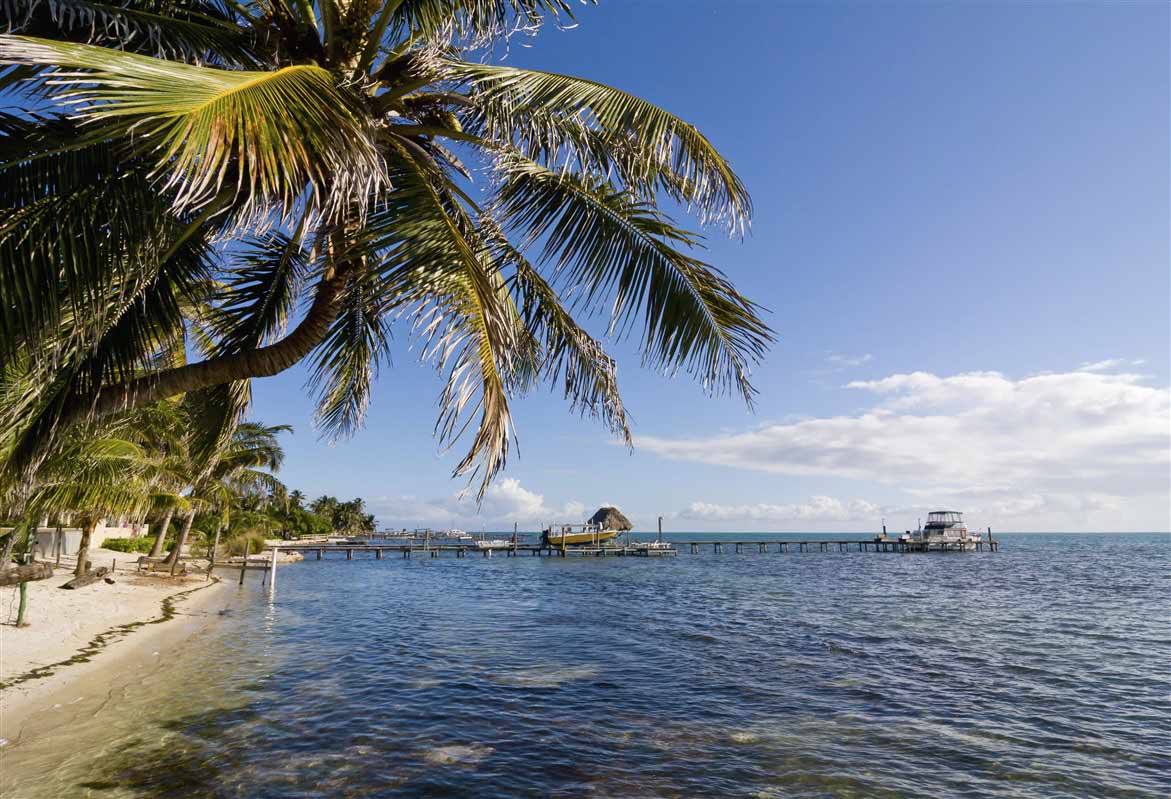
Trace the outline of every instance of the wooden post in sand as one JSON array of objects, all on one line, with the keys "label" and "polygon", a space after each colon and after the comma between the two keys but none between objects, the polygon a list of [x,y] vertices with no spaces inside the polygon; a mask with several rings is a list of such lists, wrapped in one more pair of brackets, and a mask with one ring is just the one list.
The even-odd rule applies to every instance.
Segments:
[{"label": "wooden post in sand", "polygon": [[245,577],[250,551],[250,540],[246,538],[246,546],[240,573],[239,581],[239,585],[243,585]]},{"label": "wooden post in sand", "polygon": [[215,535],[210,554],[210,560],[207,575],[207,580],[210,580],[215,566],[215,562],[221,530],[222,524],[217,521]]}]

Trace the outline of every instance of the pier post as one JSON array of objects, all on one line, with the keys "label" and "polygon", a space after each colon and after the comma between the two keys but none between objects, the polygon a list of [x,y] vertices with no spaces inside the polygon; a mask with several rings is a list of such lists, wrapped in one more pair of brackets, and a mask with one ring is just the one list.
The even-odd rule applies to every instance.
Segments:
[{"label": "pier post", "polygon": [[277,570],[278,547],[273,547],[270,561],[269,574],[269,593],[271,599],[275,594],[275,581]]},{"label": "pier post", "polygon": [[[250,554],[250,540],[246,538],[246,544],[239,580],[239,585],[243,585],[245,577],[249,554]],[[162,531],[162,535],[166,531]]]},{"label": "pier post", "polygon": [[376,560],[382,560],[384,555],[384,551],[380,548],[375,550]]},{"label": "pier post", "polygon": [[321,560],[323,559],[324,550],[320,548],[318,549],[317,550],[317,555],[316,559],[320,561]]},{"label": "pier post", "polygon": [[347,560],[352,560],[353,558],[353,550],[351,549],[347,549],[346,552]]},{"label": "pier post", "polygon": [[735,552],[739,554],[740,553],[742,552],[742,547],[741,543],[737,542],[736,544],[735,542]]}]

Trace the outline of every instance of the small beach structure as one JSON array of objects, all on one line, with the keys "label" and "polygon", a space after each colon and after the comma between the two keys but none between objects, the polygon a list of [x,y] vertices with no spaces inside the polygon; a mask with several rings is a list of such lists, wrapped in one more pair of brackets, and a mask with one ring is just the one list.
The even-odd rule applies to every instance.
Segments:
[{"label": "small beach structure", "polygon": [[613,530],[620,532],[630,531],[633,526],[630,520],[616,507],[608,506],[599,509],[588,521],[588,523],[600,526],[602,529]]}]

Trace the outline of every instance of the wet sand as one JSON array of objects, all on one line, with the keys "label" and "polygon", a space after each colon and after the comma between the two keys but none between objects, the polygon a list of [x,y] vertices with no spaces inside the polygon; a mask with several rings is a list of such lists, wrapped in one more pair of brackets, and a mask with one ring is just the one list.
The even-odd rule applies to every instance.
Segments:
[{"label": "wet sand", "polygon": [[[63,567],[50,579],[28,584],[27,628],[13,627],[16,603],[3,596],[4,625],[0,625],[0,748],[27,736],[30,728],[53,723],[52,716],[96,691],[114,675],[150,665],[218,615],[233,594],[224,590],[227,582],[207,581],[203,575],[181,578],[140,576],[120,566],[113,585],[100,582],[72,591],[59,589],[73,574]],[[129,567],[133,556],[98,549],[91,559],[97,567],[119,559]]]}]

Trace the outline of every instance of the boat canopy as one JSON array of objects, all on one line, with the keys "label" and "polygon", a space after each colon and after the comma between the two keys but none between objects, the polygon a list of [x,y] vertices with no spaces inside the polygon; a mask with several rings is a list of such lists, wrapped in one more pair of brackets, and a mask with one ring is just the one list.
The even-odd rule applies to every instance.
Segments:
[{"label": "boat canopy", "polygon": [[963,523],[962,513],[955,511],[935,511],[928,514],[927,525],[934,525],[945,526]]}]

